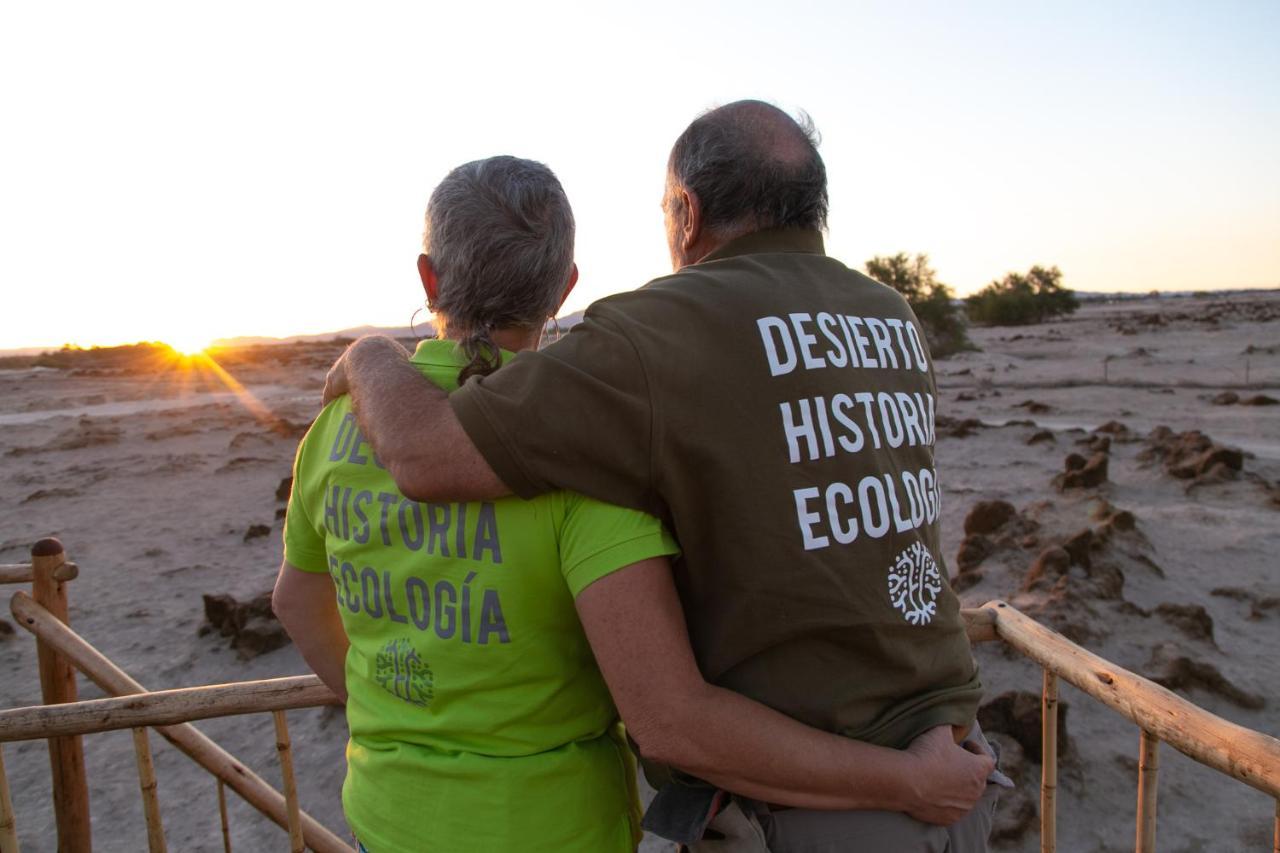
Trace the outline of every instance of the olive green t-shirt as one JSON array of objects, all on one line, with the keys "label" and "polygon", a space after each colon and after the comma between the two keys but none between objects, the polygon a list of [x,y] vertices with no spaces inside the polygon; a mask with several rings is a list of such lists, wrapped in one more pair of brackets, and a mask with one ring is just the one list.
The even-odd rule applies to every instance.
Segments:
[{"label": "olive green t-shirt", "polygon": [[[559,490],[527,502],[517,498],[471,503],[421,503],[405,499],[364,441],[345,396],[326,407],[300,444],[286,521],[285,558],[300,570],[329,573],[350,647],[345,664],[349,734],[343,804],[349,824],[370,851],[633,851],[639,838],[635,767],[610,696],[576,614],[573,598],[587,586],[621,567],[678,550],[672,538],[652,516]],[[462,360],[451,341],[423,341],[412,362],[442,388],[453,389]]]},{"label": "olive green t-shirt", "polygon": [[540,352],[520,354],[508,367],[449,396],[467,433],[502,480],[524,498],[562,487],[657,515],[669,524],[683,549],[674,569],[695,653],[705,677],[818,728],[897,748],[934,724],[969,725],[982,690],[940,548],[940,486],[934,464],[936,391],[932,363],[918,320],[898,293],[826,256],[817,231],[760,231],[730,243],[701,262],[636,290],[597,301],[568,336]]}]

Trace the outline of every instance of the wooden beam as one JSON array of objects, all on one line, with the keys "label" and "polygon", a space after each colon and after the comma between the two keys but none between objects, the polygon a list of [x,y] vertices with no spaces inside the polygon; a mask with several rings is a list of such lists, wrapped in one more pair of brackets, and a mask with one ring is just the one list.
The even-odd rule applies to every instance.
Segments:
[{"label": "wooden beam", "polygon": [[996,631],[1003,640],[1029,658],[1064,679],[1191,758],[1274,797],[1280,798],[1280,740],[1224,720],[1179,696],[1080,647],[999,600],[983,605],[996,613]]},{"label": "wooden beam", "polygon": [[[49,737],[48,746],[52,775],[52,791],[59,853],[90,853],[92,845],[87,778],[85,772],[82,741],[79,736]],[[31,550],[33,597],[53,618],[64,624],[69,621],[66,584],[55,577],[56,571],[66,563],[63,546],[56,538],[38,540]],[[38,667],[43,704],[75,703],[78,697],[75,670],[50,644],[37,637]]]},{"label": "wooden beam", "polygon": [[315,675],[308,675],[157,691],[79,702],[72,705],[24,707],[0,711],[0,742],[37,739],[53,735],[86,734],[144,726],[158,726],[233,715],[339,704],[338,698]]},{"label": "wooden beam", "polygon": [[140,792],[143,801],[144,813],[147,829],[149,853],[166,853],[166,843],[159,809],[158,794],[158,786],[146,728],[139,727],[132,730],[136,761],[138,767]]},{"label": "wooden beam", "polygon": [[1159,750],[1160,740],[1145,730],[1141,731],[1135,849],[1136,853],[1155,853],[1156,847],[1157,798],[1158,790]]},{"label": "wooden beam", "polygon": [[999,639],[996,629],[996,615],[985,607],[981,608],[962,609],[961,614],[969,641],[973,643],[995,641]]},{"label": "wooden beam", "polygon": [[[31,582],[35,579],[31,563],[23,564],[8,564],[0,565],[0,584],[19,584]],[[53,571],[54,578],[59,581],[67,581],[77,579],[79,570],[77,564],[70,562],[63,562]]]},{"label": "wooden beam", "polygon": [[[156,727],[156,732],[234,790],[247,802],[282,828],[288,828],[284,797],[242,763],[188,723]],[[144,693],[146,689],[68,627],[53,618],[29,596],[19,590],[11,599],[10,607],[18,623],[55,648],[104,691],[116,695]],[[335,834],[304,813],[301,817],[306,845],[318,853],[352,853],[352,849]]]},{"label": "wooden beam", "polygon": [[7,777],[5,773],[2,748],[0,748],[0,853],[19,853],[18,841],[16,831],[16,822],[11,799]]},{"label": "wooden beam", "polygon": [[1042,769],[1040,821],[1041,825],[1041,853],[1056,853],[1056,804],[1058,737],[1058,681],[1056,676],[1046,668],[1043,673],[1042,702]]}]

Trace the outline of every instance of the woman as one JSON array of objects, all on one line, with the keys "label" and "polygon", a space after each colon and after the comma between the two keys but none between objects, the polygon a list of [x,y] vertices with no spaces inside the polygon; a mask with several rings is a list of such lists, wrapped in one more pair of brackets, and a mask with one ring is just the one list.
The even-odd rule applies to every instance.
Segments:
[{"label": "woman", "polygon": [[[633,851],[640,837],[634,767],[605,678],[644,753],[695,773],[723,787],[775,803],[832,808],[933,808],[940,796],[919,781],[941,778],[928,756],[867,746],[802,726],[742,697],[704,684],[693,660],[666,560],[678,547],[657,520],[562,491],[536,499],[444,504],[412,502],[399,493],[359,432],[347,397],[324,409],[299,447],[285,533],[285,556],[273,599],[279,616],[313,670],[345,700],[351,736],[343,802],[349,824],[369,851]],[[572,213],[559,183],[545,165],[500,156],[455,168],[431,195],[419,272],[442,338],[420,342],[411,363],[445,390],[496,369],[511,353],[536,347],[546,319],[557,311],[575,282]],[[975,758],[979,786],[986,771]]]}]

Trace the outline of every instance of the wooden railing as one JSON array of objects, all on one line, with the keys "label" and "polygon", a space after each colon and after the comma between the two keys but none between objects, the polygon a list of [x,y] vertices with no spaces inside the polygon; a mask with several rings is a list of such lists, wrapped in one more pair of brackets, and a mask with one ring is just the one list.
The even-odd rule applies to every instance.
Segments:
[{"label": "wooden railing", "polygon": [[[89,850],[87,789],[83,788],[83,765],[74,767],[80,735],[127,728],[133,730],[151,852],[165,850],[146,731],[151,727],[218,778],[219,808],[225,848],[230,851],[224,789],[225,785],[290,833],[290,850],[351,851],[346,844],[299,809],[285,710],[336,703],[336,698],[314,675],[149,692],[74,632],[41,601],[40,577],[58,584],[75,576],[74,566],[47,553],[29,567],[0,566],[0,579],[35,583],[35,597],[18,592],[10,600],[17,621],[35,635],[42,652],[41,679],[45,684],[47,658],[80,671],[115,698],[74,702],[74,680],[70,687],[71,700],[50,700],[47,688],[44,705],[0,711],[0,742],[47,738],[54,767],[54,798],[60,850]],[[1058,682],[1067,681],[1140,727],[1135,851],[1155,851],[1159,747],[1164,741],[1192,759],[1275,798],[1275,850],[1280,853],[1280,740],[1219,718],[1166,689],[1094,655],[1000,601],[962,612],[971,642],[1002,641],[1043,667],[1042,719],[1041,850],[1056,851]],[[270,711],[274,719],[284,787],[282,795],[190,725],[191,720]],[[17,853],[15,821],[0,753],[0,853]],[[55,751],[54,744],[73,743],[77,747]],[[50,678],[62,672],[49,665]]]},{"label": "wooden railing", "polygon": [[1280,853],[1280,740],[1227,721],[1199,707],[1163,687],[1096,656],[1001,601],[988,602],[981,610],[989,614],[996,637],[1044,668],[1042,730],[1041,849],[1046,853],[1056,851],[1057,687],[1061,678],[1140,726],[1139,771],[1135,851],[1149,853],[1155,850],[1159,744],[1163,741],[1194,760],[1265,793],[1276,800],[1273,832],[1275,853]]},{"label": "wooden railing", "polygon": [[[32,583],[32,595],[19,591],[12,596],[9,606],[18,624],[36,636],[44,705],[0,711],[0,743],[19,740],[48,739],[59,851],[87,853],[91,850],[88,789],[85,781],[81,735],[117,729],[132,729],[150,852],[161,853],[167,849],[159,809],[158,790],[147,732],[150,727],[216,778],[219,811],[225,851],[231,850],[224,788],[230,787],[255,809],[289,832],[290,851],[314,850],[323,853],[351,853],[351,846],[300,809],[285,710],[336,704],[336,696],[314,676],[151,692],[68,627],[65,582],[77,577],[75,565],[67,562],[60,542],[42,539],[32,550],[32,564],[0,567],[0,583]],[[284,790],[283,794],[189,723],[193,720],[257,712],[272,712]],[[16,820],[0,753],[0,853],[18,853]],[[76,702],[75,669],[115,698]]]}]

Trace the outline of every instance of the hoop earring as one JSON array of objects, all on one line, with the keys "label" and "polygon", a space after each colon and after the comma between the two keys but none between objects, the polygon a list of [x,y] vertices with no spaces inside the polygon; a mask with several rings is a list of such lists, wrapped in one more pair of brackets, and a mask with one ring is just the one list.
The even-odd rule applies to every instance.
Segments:
[{"label": "hoop earring", "polygon": [[424,310],[424,306],[420,306],[412,313],[409,324],[410,333],[419,341],[423,340],[423,336],[416,331],[415,322],[417,315]]}]

